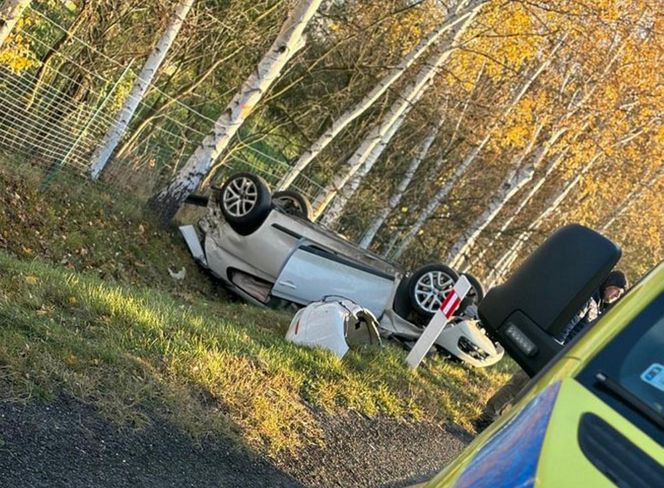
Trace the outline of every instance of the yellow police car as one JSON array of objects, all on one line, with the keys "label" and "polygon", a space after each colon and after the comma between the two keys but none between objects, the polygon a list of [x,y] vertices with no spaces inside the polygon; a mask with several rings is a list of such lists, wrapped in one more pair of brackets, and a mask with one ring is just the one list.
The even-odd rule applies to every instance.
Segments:
[{"label": "yellow police car", "polygon": [[620,249],[606,238],[583,226],[571,225],[561,229],[540,246],[504,284],[491,290],[480,305],[479,314],[488,331],[498,339],[509,353],[532,378],[520,400],[498,420],[474,440],[460,456],[425,486],[430,487],[605,487],[664,487],[664,262],[655,268],[594,324],[564,347],[554,339],[617,263]]}]

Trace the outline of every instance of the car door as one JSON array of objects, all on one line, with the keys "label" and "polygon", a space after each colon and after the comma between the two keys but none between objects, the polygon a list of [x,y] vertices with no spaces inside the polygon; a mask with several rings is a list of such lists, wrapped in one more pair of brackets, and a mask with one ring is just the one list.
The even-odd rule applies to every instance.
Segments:
[{"label": "car door", "polygon": [[298,246],[286,261],[277,278],[271,292],[274,296],[305,305],[328,296],[337,296],[349,299],[368,309],[377,317],[381,316],[391,299],[397,284],[395,276],[385,273],[326,250],[314,244],[305,242]]}]

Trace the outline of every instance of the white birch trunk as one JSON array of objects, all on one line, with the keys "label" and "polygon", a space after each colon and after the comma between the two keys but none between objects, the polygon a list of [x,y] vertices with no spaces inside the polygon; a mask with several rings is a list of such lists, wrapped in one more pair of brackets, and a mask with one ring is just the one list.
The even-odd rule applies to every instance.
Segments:
[{"label": "white birch trunk", "polygon": [[[364,179],[373,167],[389,144],[396,133],[404,123],[408,114],[413,107],[421,98],[428,87],[428,83],[422,89],[411,101],[411,104],[407,106],[405,110],[385,135],[369,153],[361,167],[343,188],[326,211],[321,221],[322,225],[329,226],[336,224],[342,215],[349,200],[356,192]],[[435,132],[437,133],[441,128],[439,124]]]},{"label": "white birch trunk", "polygon": [[605,232],[624,214],[631,204],[636,198],[642,194],[643,188],[635,189],[637,188],[633,189],[621,203],[619,207],[612,213],[610,217],[607,221],[600,229],[601,232]]},{"label": "white birch trunk", "polygon": [[515,241],[497,263],[486,279],[487,286],[490,288],[498,284],[498,280],[504,280],[508,272],[517,258],[521,250],[525,245],[533,231],[537,229],[522,231]]},{"label": "white birch trunk", "polygon": [[426,37],[395,67],[358,103],[333,122],[332,126],[321,135],[300,157],[279,184],[278,189],[282,190],[287,188],[307,167],[320,152],[324,150],[335,137],[353,121],[374,104],[403,74],[418,59],[426,52],[428,48],[437,42],[444,33],[466,19],[480,8],[488,0],[475,0],[465,7],[458,9],[445,19],[443,23]]},{"label": "white birch trunk", "polygon": [[387,114],[380,124],[374,127],[345,165],[319,195],[313,205],[315,218],[319,216],[348,181],[360,168],[370,153],[381,141],[385,139],[385,135],[399,118],[405,110],[412,106],[422,95],[440,68],[448,59],[452,52],[452,47],[461,37],[474,18],[477,11],[473,11],[465,20],[464,23],[456,27],[453,34],[449,40],[439,46],[436,51],[418,73],[414,81],[409,84],[400,94],[399,98],[394,102]]},{"label": "white birch trunk", "polygon": [[[488,276],[486,282],[491,286],[504,277],[518,257],[521,250],[529,237],[560,205],[569,193],[578,183],[581,177],[589,171],[601,156],[601,154],[596,154],[581,170],[579,174],[569,182],[538,218],[533,221],[527,230],[523,232],[510,248],[497,262]],[[620,139],[611,145],[611,147],[617,147],[625,144],[633,139],[648,132],[648,126],[630,131],[627,136]],[[657,174],[661,175],[664,170],[664,166],[659,169]]]},{"label": "white birch trunk", "polygon": [[637,187],[632,190],[623,200],[616,210],[611,215],[607,221],[600,229],[601,232],[606,232],[630,207],[634,201],[635,201],[657,183],[664,173],[664,165],[662,165],[655,173],[647,176],[646,179],[651,180],[646,184],[637,183]]},{"label": "white birch trunk", "polygon": [[[544,183],[546,179],[555,168],[562,157],[563,152],[554,159],[536,185],[535,184],[531,190],[518,207],[510,216],[490,243],[481,250],[479,255],[472,261],[477,263],[491,246],[504,232],[515,218]],[[589,101],[591,96],[598,86],[599,82],[597,82],[583,95],[579,101],[575,101],[575,95],[571,97],[564,114],[560,116],[554,125],[559,125],[570,118],[584,105]],[[461,259],[465,260],[466,264],[464,270],[468,269],[467,251],[474,243],[469,241],[465,249],[461,251],[453,247],[451,254],[453,262],[452,266],[461,266]],[[612,58],[601,75],[608,73],[609,67],[618,59],[619,51]],[[589,126],[587,121],[574,139],[575,139]],[[563,80],[560,91],[562,91],[569,80],[569,76]],[[461,241],[458,241],[455,246],[459,246]]]},{"label": "white birch trunk", "polygon": [[151,204],[160,214],[164,221],[170,220],[189,194],[195,189],[219,156],[226,148],[240,127],[272,84],[279,78],[282,70],[295,53],[305,46],[306,39],[303,32],[320,5],[321,0],[299,0],[281,29],[276,39],[251,76],[245,81],[239,91],[216,122],[212,130],[204,139],[172,182],[151,200]]},{"label": "white birch trunk", "polygon": [[416,221],[405,235],[394,252],[392,257],[396,260],[400,258],[403,253],[408,247],[420,230],[435,211],[446,196],[447,196],[454,186],[461,178],[479,153],[480,152],[474,150],[456,167],[454,173],[450,178],[438,191],[432,199],[421,212]]},{"label": "white birch trunk", "polygon": [[382,208],[371,224],[359,243],[360,247],[366,249],[370,246],[373,240],[389,215],[400,203],[405,192],[422,162],[426,157],[434,142],[441,128],[441,124],[438,124],[429,134],[422,143],[416,155],[412,160],[403,177],[394,192],[389,199],[387,205]]},{"label": "white birch trunk", "polygon": [[560,48],[565,37],[563,37],[552,50],[550,54],[529,77],[526,81],[518,90],[508,105],[497,118],[495,123],[489,128],[485,136],[476,147],[471,150],[457,167],[452,175],[448,180],[438,191],[433,198],[427,205],[397,247],[393,255],[393,259],[399,259],[423,226],[435,211],[443,200],[462,177],[468,168],[481,152],[490,140],[500,121],[509,115],[522,98],[528,91],[534,82],[550,63],[556,51]]},{"label": "white birch trunk", "polygon": [[331,203],[320,221],[323,226],[330,227],[336,224],[340,218],[348,201],[358,189],[362,181],[372,168],[399,129],[401,128],[414,104],[418,102],[424,90],[424,88],[416,97],[411,100],[412,104],[408,106],[375,146],[365,155],[365,159],[360,168]]},{"label": "white birch trunk", "polygon": [[383,257],[387,259],[391,254],[394,247],[399,240],[401,232],[397,229],[395,229],[391,238],[384,250],[382,254]]},{"label": "white birch trunk", "polygon": [[7,38],[11,33],[26,7],[30,6],[31,0],[5,0],[4,3],[0,9],[0,48],[2,47]]},{"label": "white birch trunk", "polygon": [[545,209],[528,227],[519,237],[506,253],[500,258],[497,264],[487,278],[487,283],[494,284],[496,279],[503,277],[518,257],[519,253],[527,242],[530,236],[536,230],[557,210],[568,195],[574,189],[581,179],[592,167],[599,158],[601,154],[596,154],[580,171],[580,172],[565,185],[560,192],[554,195],[549,201]]},{"label": "white birch trunk", "polygon": [[521,167],[521,163],[517,162],[518,167],[511,171],[504,180],[497,195],[492,200],[489,205],[476,221],[467,228],[448,253],[447,262],[453,268],[460,267],[468,259],[468,255],[482,231],[487,228],[504,208],[507,203],[528,183],[532,180],[536,171],[552,147],[564,133],[566,129],[561,129],[554,132],[547,141],[541,144],[537,150],[533,160]]},{"label": "white birch trunk", "polygon": [[131,91],[99,147],[92,157],[90,173],[92,179],[97,180],[105,167],[115,149],[118,145],[138,107],[175,40],[195,0],[181,0],[178,4],[172,19],[145,63],[133,86]]},{"label": "white birch trunk", "polygon": [[443,152],[443,157],[439,163],[435,168],[435,174],[439,171],[445,159],[445,155],[452,149],[457,140],[457,137],[466,114],[469,105],[472,100],[484,74],[486,63],[484,63],[479,70],[474,84],[463,104],[462,110],[457,120],[453,131],[448,143]]},{"label": "white birch trunk", "polygon": [[[524,209],[541,188],[558,165],[564,158],[569,150],[569,147],[567,147],[553,158],[544,172],[524,197],[516,208],[505,221],[499,230],[489,243],[482,247],[480,252],[470,265],[471,266],[481,261],[487,251],[491,249],[494,243],[500,239],[516,218]],[[463,272],[468,271],[468,267],[464,267]]]},{"label": "white birch trunk", "polygon": [[[517,207],[504,222],[500,229],[490,242],[483,246],[480,252],[472,261],[469,266],[471,266],[479,262],[492,247],[504,234],[516,218],[530,202],[547,180],[553,171],[557,168],[559,163],[563,161],[573,144],[579,136],[583,134],[589,123],[585,123],[582,127],[564,149],[555,156],[551,161],[535,184],[531,188],[521,201]],[[468,271],[468,265],[463,271]]]}]

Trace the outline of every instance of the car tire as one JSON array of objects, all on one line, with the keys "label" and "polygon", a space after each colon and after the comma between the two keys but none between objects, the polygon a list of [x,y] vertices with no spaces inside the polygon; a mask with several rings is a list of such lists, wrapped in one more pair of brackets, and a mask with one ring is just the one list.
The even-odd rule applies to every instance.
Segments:
[{"label": "car tire", "polygon": [[269,214],[271,207],[271,197],[269,188],[263,179],[252,173],[243,172],[235,174],[228,178],[220,190],[219,203],[224,218],[239,235],[249,235],[261,226]]},{"label": "car tire", "polygon": [[287,190],[275,192],[272,196],[272,202],[287,214],[310,220],[313,211],[310,201],[303,195],[297,191]]},{"label": "car tire", "polygon": [[431,264],[422,267],[416,270],[409,279],[409,298],[414,311],[419,315],[426,319],[430,319],[440,307],[445,296],[453,287],[458,278],[458,274],[450,267],[440,264]]},{"label": "car tire", "polygon": [[470,306],[474,304],[477,308],[484,297],[485,293],[484,288],[480,281],[472,275],[468,273],[461,273],[461,275],[466,276],[471,285],[471,288],[468,293],[464,299],[461,303],[457,311],[456,315],[460,315]]}]

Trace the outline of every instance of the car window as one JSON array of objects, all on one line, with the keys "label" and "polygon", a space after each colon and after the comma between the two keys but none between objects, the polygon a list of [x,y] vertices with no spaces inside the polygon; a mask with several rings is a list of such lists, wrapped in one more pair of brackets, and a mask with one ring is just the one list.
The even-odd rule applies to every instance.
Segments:
[{"label": "car window", "polygon": [[662,294],[643,310],[633,321],[593,358],[577,377],[580,382],[590,389],[604,401],[662,445],[664,435],[664,295]]}]

